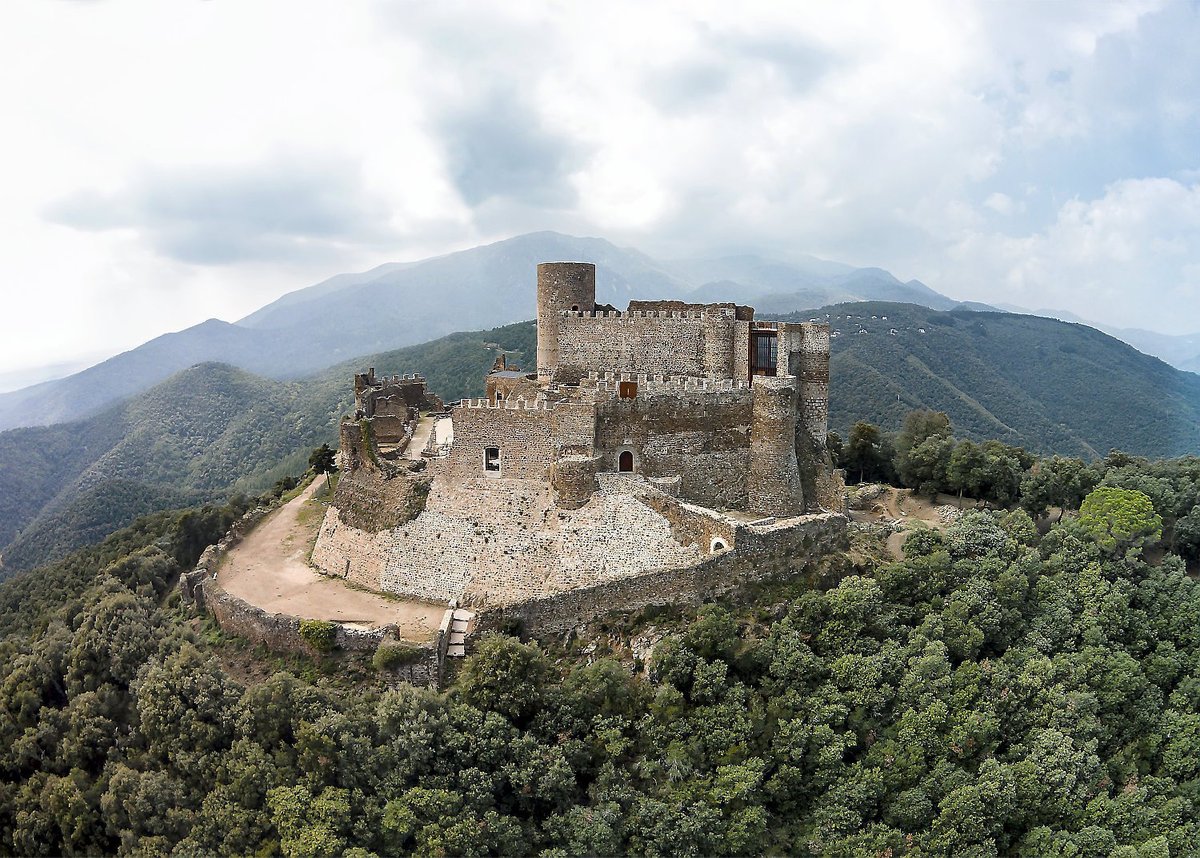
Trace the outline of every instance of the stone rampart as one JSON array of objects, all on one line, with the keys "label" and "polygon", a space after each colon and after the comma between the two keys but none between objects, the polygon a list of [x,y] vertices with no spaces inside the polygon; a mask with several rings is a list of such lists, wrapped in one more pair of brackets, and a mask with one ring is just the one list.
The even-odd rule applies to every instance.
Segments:
[{"label": "stone rampart", "polygon": [[750,583],[807,575],[815,587],[818,561],[826,555],[847,548],[847,519],[839,515],[815,515],[764,527],[739,526],[735,535],[736,549],[711,555],[705,560],[689,566],[655,571],[534,598],[479,612],[478,620],[480,629],[498,629],[507,619],[520,619],[530,634],[556,634],[617,610],[627,612],[652,605],[697,604],[714,600]]},{"label": "stone rampart", "polygon": [[[301,618],[291,615],[268,612],[224,590],[217,581],[217,570],[224,556],[256,524],[272,510],[259,507],[238,520],[221,541],[203,552],[195,568],[180,575],[179,586],[184,602],[210,613],[222,630],[257,644],[262,644],[272,651],[312,655],[316,652],[301,634]],[[417,657],[396,671],[397,677],[416,685],[438,687],[441,659],[444,654],[444,642],[436,640],[431,643],[404,642],[420,651]],[[334,622],[333,647],[353,651],[372,651],[384,640],[399,640],[398,627],[392,624],[371,628]]]},{"label": "stone rampart", "polygon": [[740,508],[746,504],[753,402],[752,391],[741,388],[722,389],[717,392],[694,391],[689,393],[656,392],[652,386],[644,393],[640,387],[636,399],[613,398],[596,404],[595,452],[601,456],[600,471],[618,471],[621,452],[632,452],[635,472],[647,478],[680,476],[680,496],[712,508]]},{"label": "stone rampart", "polygon": [[704,340],[708,327],[704,312],[680,311],[646,311],[622,314],[614,313],[568,313],[561,320],[558,348],[558,366],[560,371],[575,378],[597,368],[615,371],[631,371],[698,376],[713,375],[705,363],[708,353]]}]

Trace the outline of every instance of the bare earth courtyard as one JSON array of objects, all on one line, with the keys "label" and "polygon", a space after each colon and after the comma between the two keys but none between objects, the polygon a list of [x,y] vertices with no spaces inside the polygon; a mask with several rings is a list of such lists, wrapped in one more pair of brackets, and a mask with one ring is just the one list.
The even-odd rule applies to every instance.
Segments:
[{"label": "bare earth courtyard", "polygon": [[229,593],[268,612],[287,614],[303,618],[333,621],[370,628],[395,623],[402,638],[414,641],[433,639],[446,609],[445,605],[392,598],[352,587],[342,580],[321,575],[308,565],[308,556],[326,507],[313,499],[318,487],[324,485],[324,480],[318,478],[296,497],[269,515],[227,554],[218,571],[218,583]]}]

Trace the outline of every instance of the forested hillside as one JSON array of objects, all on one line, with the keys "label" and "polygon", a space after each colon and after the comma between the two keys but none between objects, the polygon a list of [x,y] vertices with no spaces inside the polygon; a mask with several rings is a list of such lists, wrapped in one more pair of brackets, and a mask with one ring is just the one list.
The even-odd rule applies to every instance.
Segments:
[{"label": "forested hillside", "polygon": [[201,364],[179,373],[148,392],[83,422],[0,432],[0,544],[4,560],[0,575],[56,559],[131,522],[137,515],[223,497],[231,493],[260,491],[285,475],[303,472],[310,448],[323,443],[336,444],[338,419],[352,407],[352,374],[370,364],[383,373],[426,373],[432,387],[450,400],[483,393],[483,379],[499,348],[515,352],[514,363],[534,351],[535,329],[532,323],[522,323],[493,331],[457,334],[421,345],[346,362],[296,384],[263,379],[222,364]]},{"label": "forested hillside", "polygon": [[940,312],[909,304],[855,303],[794,315],[790,318],[828,320],[836,334],[832,342],[831,391],[831,427],[844,434],[855,421],[864,420],[895,430],[908,411],[921,407],[946,412],[962,435],[977,439],[993,438],[1039,452],[1097,457],[1115,448],[1139,455],[1166,456],[1200,452],[1200,376],[1178,370],[1090,327],[1016,314],[958,311]]},{"label": "forested hillside", "polygon": [[[1142,552],[1159,524],[1146,496],[1129,489],[1146,507],[1124,539],[1108,539],[1128,517],[1101,504],[1040,534],[1026,513],[971,512],[945,534],[917,529],[907,537],[905,561],[885,562],[878,538],[863,533],[826,571],[841,582],[824,592],[797,580],[758,588],[726,603],[613,616],[563,639],[482,638],[446,693],[387,687],[388,668],[336,651],[289,663],[241,646],[183,610],[171,589],[179,573],[245,506],[150,516],[91,550],[0,586],[0,852],[23,854],[544,855],[1060,855],[1147,856],[1196,854],[1200,846],[1200,587],[1175,555],[1147,564]],[[1123,461],[1117,481],[1157,480]],[[1166,474],[1195,463],[1163,464]]]}]

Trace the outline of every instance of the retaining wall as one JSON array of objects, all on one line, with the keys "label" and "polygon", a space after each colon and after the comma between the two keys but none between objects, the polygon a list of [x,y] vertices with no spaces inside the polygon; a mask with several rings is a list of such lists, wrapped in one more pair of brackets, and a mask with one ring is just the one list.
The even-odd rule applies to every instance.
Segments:
[{"label": "retaining wall", "polygon": [[[220,542],[205,549],[194,569],[180,575],[179,586],[184,602],[211,613],[222,630],[274,651],[315,655],[316,651],[300,635],[301,617],[268,612],[224,590],[217,582],[217,569],[225,554],[274,508],[257,508],[238,520]],[[440,631],[437,640],[425,645],[402,641],[407,645],[424,650],[419,658],[393,672],[396,677],[416,685],[438,687],[445,648]],[[335,628],[334,647],[354,651],[372,651],[384,640],[400,640],[397,627],[391,624],[369,629],[333,622]]]}]

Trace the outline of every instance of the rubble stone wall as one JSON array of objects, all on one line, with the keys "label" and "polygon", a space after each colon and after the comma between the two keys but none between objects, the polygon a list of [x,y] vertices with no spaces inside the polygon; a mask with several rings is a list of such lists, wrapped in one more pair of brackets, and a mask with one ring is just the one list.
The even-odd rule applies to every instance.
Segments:
[{"label": "rubble stone wall", "polygon": [[825,555],[847,548],[847,520],[839,515],[808,516],[790,527],[768,529],[739,528],[736,536],[737,550],[715,554],[691,566],[662,570],[526,600],[479,613],[480,629],[497,628],[508,618],[520,619],[528,631],[536,635],[560,633],[614,611],[630,612],[650,605],[697,604],[714,600],[752,582],[808,575],[815,587],[817,563]]},{"label": "rubble stone wall", "polygon": [[714,508],[738,508],[745,505],[750,454],[750,431],[754,397],[750,390],[740,389],[711,394],[678,392],[638,394],[634,399],[614,399],[597,405],[596,432],[596,453],[601,457],[599,471],[617,472],[619,454],[627,449],[634,454],[634,471],[648,478],[680,476],[680,497]]}]

